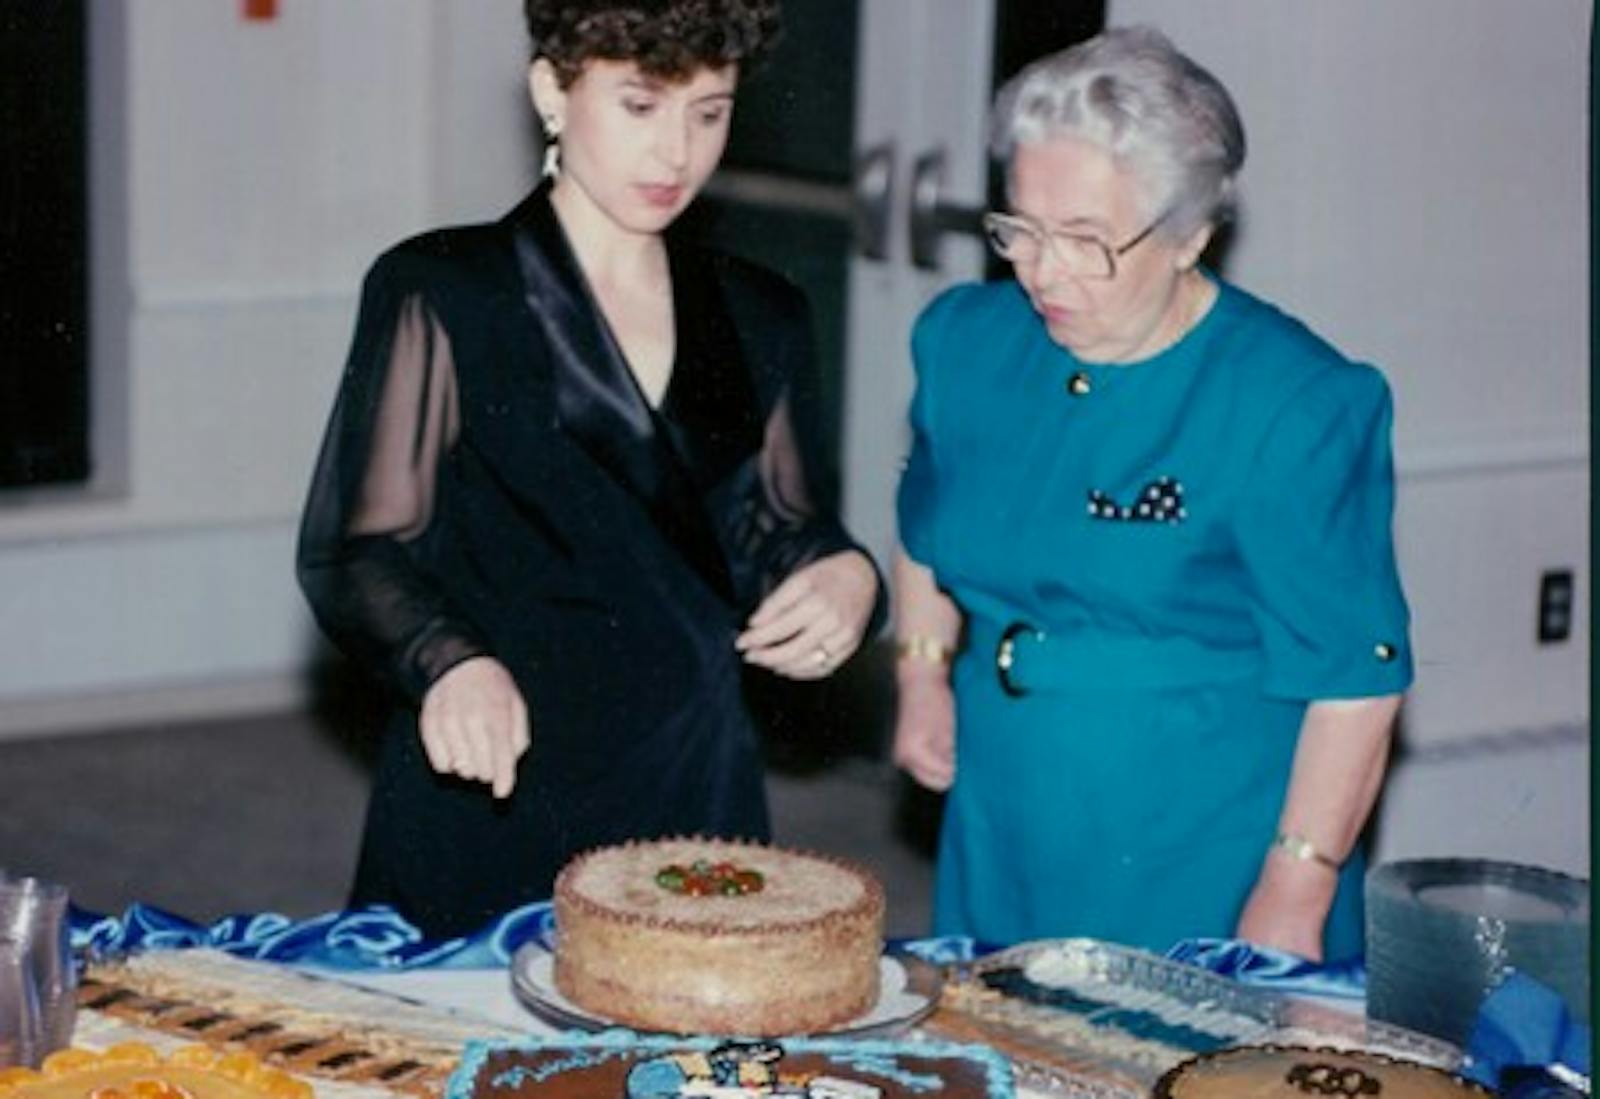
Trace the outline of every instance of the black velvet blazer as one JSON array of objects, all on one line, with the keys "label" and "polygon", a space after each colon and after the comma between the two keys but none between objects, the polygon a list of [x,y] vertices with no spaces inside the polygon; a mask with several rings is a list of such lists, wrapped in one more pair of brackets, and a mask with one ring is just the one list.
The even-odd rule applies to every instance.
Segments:
[{"label": "black velvet blazer", "polygon": [[[647,403],[593,299],[542,188],[499,223],[426,233],[382,255],[367,277],[352,349],[305,510],[298,553],[298,578],[322,627],[345,651],[394,685],[403,699],[384,745],[354,899],[392,901],[433,932],[455,932],[547,892],[556,869],[577,849],[626,838],[691,832],[765,838],[768,829],[757,740],[741,694],[742,663],[731,642],[760,598],[799,565],[855,545],[818,497],[816,466],[809,448],[813,394],[810,333],[804,298],[780,278],[744,262],[669,241],[677,340],[673,376],[658,409]],[[514,674],[532,713],[533,739],[510,803],[496,803],[483,787],[433,775],[416,740],[414,708],[429,685],[457,662],[482,653],[495,655]]]}]

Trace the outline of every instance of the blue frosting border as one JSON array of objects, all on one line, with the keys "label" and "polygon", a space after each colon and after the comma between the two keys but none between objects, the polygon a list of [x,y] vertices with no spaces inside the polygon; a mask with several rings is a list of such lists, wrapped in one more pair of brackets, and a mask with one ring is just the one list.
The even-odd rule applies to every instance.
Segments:
[{"label": "blue frosting border", "polygon": [[[492,1055],[507,1052],[587,1051],[664,1053],[678,1051],[706,1052],[731,1039],[712,1036],[680,1037],[641,1034],[624,1028],[615,1028],[593,1034],[570,1034],[556,1037],[503,1040],[476,1040],[468,1043],[445,1091],[444,1099],[472,1099],[475,1082]],[[833,1039],[823,1038],[776,1038],[786,1052],[871,1057],[919,1056],[956,1058],[979,1064],[984,1071],[988,1099],[1015,1099],[1015,1086],[1011,1063],[990,1046],[937,1039],[923,1040],[897,1039]]]}]

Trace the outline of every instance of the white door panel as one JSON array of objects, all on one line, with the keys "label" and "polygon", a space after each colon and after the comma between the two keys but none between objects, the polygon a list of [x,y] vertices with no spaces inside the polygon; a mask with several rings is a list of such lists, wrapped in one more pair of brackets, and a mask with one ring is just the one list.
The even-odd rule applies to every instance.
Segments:
[{"label": "white door panel", "polygon": [[982,244],[970,235],[946,234],[938,243],[938,270],[917,267],[911,253],[912,175],[917,160],[935,152],[944,154],[943,201],[954,206],[981,206],[986,186],[985,117],[990,94],[994,15],[992,0],[932,4],[924,0],[873,0],[862,6],[862,57],[858,72],[858,148],[893,150],[893,176],[887,257],[881,261],[859,256],[851,265],[843,446],[845,517],[852,531],[886,563],[895,543],[894,495],[899,469],[908,445],[906,415],[912,384],[908,337],[916,315],[935,294],[953,283],[982,277]]}]

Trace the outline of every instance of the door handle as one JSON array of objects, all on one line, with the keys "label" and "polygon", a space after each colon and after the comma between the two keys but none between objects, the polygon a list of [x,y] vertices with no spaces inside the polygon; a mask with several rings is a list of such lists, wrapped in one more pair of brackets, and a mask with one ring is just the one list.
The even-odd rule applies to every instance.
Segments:
[{"label": "door handle", "polygon": [[927,270],[939,270],[939,239],[947,232],[960,232],[983,236],[981,208],[944,203],[941,198],[946,167],[946,152],[942,149],[933,149],[918,157],[913,168],[910,201],[910,253],[915,266]]},{"label": "door handle", "polygon": [[852,212],[852,222],[855,245],[863,257],[879,261],[886,260],[889,254],[894,178],[895,151],[892,143],[884,143],[862,152],[856,159],[853,176],[854,202]]},{"label": "door handle", "polygon": [[706,183],[703,193],[718,200],[789,211],[841,221],[850,225],[853,245],[865,258],[881,261],[889,257],[893,207],[895,150],[891,142],[865,150],[856,158],[849,183],[810,180],[769,171],[722,168]]}]

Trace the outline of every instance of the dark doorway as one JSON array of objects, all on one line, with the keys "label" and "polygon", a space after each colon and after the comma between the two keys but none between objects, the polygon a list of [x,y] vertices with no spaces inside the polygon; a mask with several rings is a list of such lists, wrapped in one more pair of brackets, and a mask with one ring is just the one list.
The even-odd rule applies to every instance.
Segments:
[{"label": "dark doorway", "polygon": [[0,488],[84,481],[89,476],[88,419],[87,246],[85,0],[0,0]]},{"label": "dark doorway", "polygon": [[996,87],[1030,62],[1098,34],[1104,27],[1105,2],[1100,0],[999,0],[996,13],[994,74]]}]

